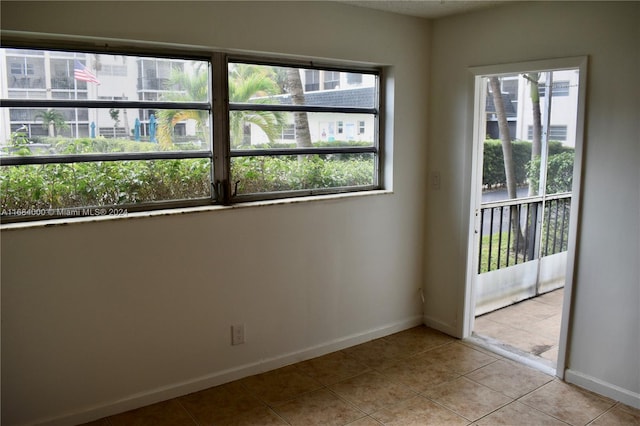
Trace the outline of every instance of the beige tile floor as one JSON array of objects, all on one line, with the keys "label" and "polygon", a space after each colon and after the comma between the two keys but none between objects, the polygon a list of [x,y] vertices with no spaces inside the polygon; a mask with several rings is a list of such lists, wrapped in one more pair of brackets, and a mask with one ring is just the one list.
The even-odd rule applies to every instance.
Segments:
[{"label": "beige tile floor", "polygon": [[482,337],[487,337],[495,341],[501,342],[508,347],[549,361],[554,369],[557,360],[564,290],[561,288],[529,300],[477,317],[474,326],[474,333]]},{"label": "beige tile floor", "polygon": [[421,326],[340,351],[261,374],[89,423],[93,426],[145,425],[155,426],[204,425],[266,426],[271,425],[348,425],[352,426],[409,425],[587,425],[640,425],[640,410],[633,408],[562,382],[555,378],[425,327]]}]

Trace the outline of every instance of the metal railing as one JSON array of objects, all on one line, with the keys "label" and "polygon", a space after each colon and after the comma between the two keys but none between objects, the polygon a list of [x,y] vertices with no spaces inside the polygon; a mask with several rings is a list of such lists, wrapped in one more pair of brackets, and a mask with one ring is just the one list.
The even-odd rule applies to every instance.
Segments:
[{"label": "metal railing", "polygon": [[478,274],[523,263],[543,256],[547,256],[567,250],[571,193],[564,193],[543,197],[533,197],[487,203],[481,205],[480,213]]}]

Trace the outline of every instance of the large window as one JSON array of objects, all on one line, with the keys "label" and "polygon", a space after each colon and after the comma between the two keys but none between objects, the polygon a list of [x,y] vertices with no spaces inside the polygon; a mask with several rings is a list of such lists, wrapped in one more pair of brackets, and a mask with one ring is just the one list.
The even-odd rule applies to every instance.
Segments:
[{"label": "large window", "polygon": [[[379,76],[374,72],[360,73],[367,83],[353,89],[335,90],[314,90],[308,94],[304,89],[302,79],[314,74],[316,70],[272,64],[266,65],[243,61],[230,61],[228,68],[230,144],[230,176],[233,187],[231,193],[233,198],[261,198],[278,196],[281,191],[300,195],[361,189],[378,188],[378,166],[379,150],[376,132],[364,133],[347,138],[344,129],[344,122],[369,122],[371,128],[376,128],[378,113],[377,89]],[[245,138],[240,125],[249,123],[251,127],[250,139]],[[348,71],[324,71],[337,80]],[[286,139],[281,137],[283,127],[293,130]]]},{"label": "large window", "polygon": [[[372,69],[300,67],[261,58],[237,59],[218,52],[165,56],[0,48],[0,61],[4,77],[0,115],[0,197],[3,221],[53,217],[120,214],[132,211],[192,205],[227,204],[244,201],[376,189],[380,188],[378,125],[379,71]],[[332,77],[332,81],[358,80],[358,85],[322,90],[307,84],[321,72]],[[38,81],[13,82],[15,76]]]}]

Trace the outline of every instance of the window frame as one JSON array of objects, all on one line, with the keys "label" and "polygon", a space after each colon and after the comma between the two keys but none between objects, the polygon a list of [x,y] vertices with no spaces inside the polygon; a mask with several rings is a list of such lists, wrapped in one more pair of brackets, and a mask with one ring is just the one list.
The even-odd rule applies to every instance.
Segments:
[{"label": "window frame", "polygon": [[229,161],[227,162],[229,169],[231,158],[242,157],[314,155],[319,154],[355,154],[370,153],[374,155],[374,162],[373,181],[371,185],[323,188],[244,194],[235,194],[235,188],[231,188],[231,183],[226,182],[227,186],[225,193],[228,197],[222,204],[226,204],[328,194],[349,193],[382,189],[383,185],[382,166],[384,158],[383,153],[382,129],[384,105],[382,96],[384,80],[382,67],[353,66],[339,65],[314,61],[269,58],[265,56],[235,54],[229,54],[226,58],[227,66],[231,63],[299,68],[305,70],[332,71],[344,73],[353,72],[363,74],[371,74],[376,76],[374,107],[370,108],[354,107],[332,107],[308,105],[294,105],[239,103],[228,101],[228,111],[268,111],[291,112],[320,112],[357,114],[366,113],[374,115],[374,141],[372,146],[340,147],[287,148],[277,149],[237,149],[232,151],[230,141],[227,142]]},{"label": "window frame", "polygon": [[[26,49],[25,55],[30,56],[33,51],[45,51],[78,52],[95,54],[136,55],[158,59],[206,60],[210,66],[209,102],[169,102],[165,101],[65,99],[2,98],[2,108],[55,108],[138,109],[142,110],[179,108],[185,110],[208,110],[211,124],[209,129],[211,145],[207,150],[154,152],[77,154],[3,157],[0,167],[36,164],[66,164],[86,162],[209,158],[211,162],[211,197],[186,200],[149,201],[133,204],[94,206],[79,206],[70,210],[117,207],[130,212],[161,210],[196,206],[240,204],[244,202],[290,198],[303,196],[360,192],[383,189],[384,145],[383,141],[384,107],[384,68],[380,66],[361,65],[342,62],[319,63],[315,61],[295,58],[282,58],[266,53],[254,53],[250,54],[157,43],[119,41],[92,43],[80,38],[71,41],[67,38],[54,36],[45,39],[26,33],[15,34],[3,32],[1,47],[7,49]],[[316,106],[236,104],[228,101],[228,64],[232,61],[259,65],[288,66],[315,70],[374,74],[376,78],[374,108],[337,108]],[[305,149],[231,150],[229,127],[229,113],[236,108],[293,112],[297,111],[322,112],[370,113],[374,115],[374,141],[371,147],[316,147]],[[373,184],[364,186],[323,188],[235,195],[231,183],[231,158],[244,156],[335,154],[373,153],[374,159]],[[83,216],[78,214],[60,215],[59,209],[54,216],[9,215],[0,217],[1,223]]]}]

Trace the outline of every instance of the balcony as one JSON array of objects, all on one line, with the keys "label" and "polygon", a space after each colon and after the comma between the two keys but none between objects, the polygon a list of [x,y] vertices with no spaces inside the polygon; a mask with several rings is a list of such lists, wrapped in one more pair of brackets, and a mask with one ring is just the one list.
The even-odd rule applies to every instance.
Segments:
[{"label": "balcony", "polygon": [[9,89],[44,89],[45,87],[44,80],[40,77],[16,76],[12,76],[8,80]]},{"label": "balcony", "polygon": [[559,288],[564,286],[571,197],[570,192],[544,197],[532,197],[481,204],[479,235],[480,246],[478,263],[476,291],[476,315],[487,313]]},{"label": "balcony", "polygon": [[541,362],[555,368],[558,355],[558,350],[564,293],[564,289],[560,288],[545,294],[475,318],[474,334],[487,340],[494,340],[511,351],[521,355],[537,357]]},{"label": "balcony", "polygon": [[[54,77],[51,79],[52,89],[56,89],[73,90],[75,87],[75,81],[73,78],[67,77]],[[86,83],[83,84],[86,85]]]},{"label": "balcony", "polygon": [[555,368],[559,338],[565,277],[571,197],[570,192],[543,197],[532,197],[486,203],[482,204],[479,221],[479,253],[475,292],[475,317],[474,334],[519,355],[534,356],[541,362]]},{"label": "balcony", "polygon": [[137,91],[146,91],[153,90],[151,91],[165,90],[169,90],[170,84],[170,80],[166,78],[137,78]]}]

